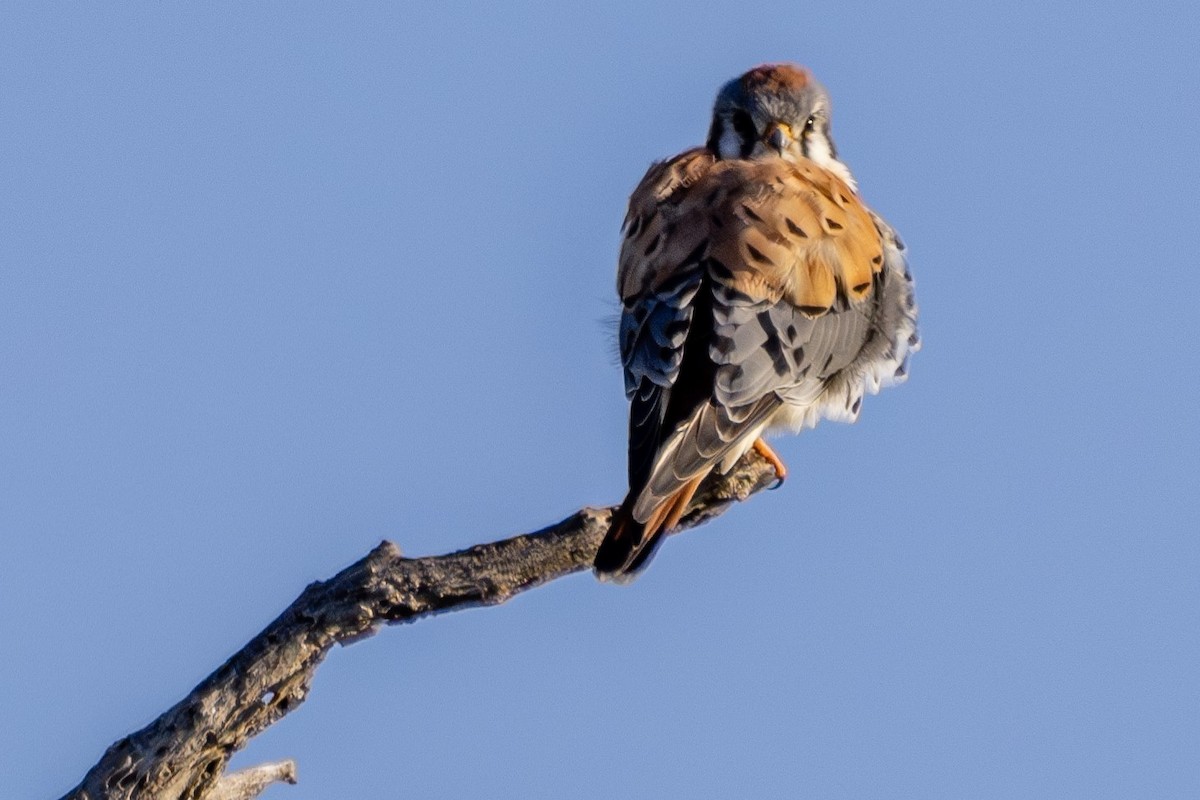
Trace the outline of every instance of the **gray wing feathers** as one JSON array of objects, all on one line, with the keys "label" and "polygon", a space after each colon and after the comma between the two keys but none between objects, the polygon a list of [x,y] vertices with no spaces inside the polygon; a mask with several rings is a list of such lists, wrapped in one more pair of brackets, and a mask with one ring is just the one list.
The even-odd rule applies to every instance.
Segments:
[{"label": "gray wing feathers", "polygon": [[710,355],[719,366],[713,400],[734,416],[768,394],[775,394],[790,405],[807,405],[815,401],[831,377],[856,360],[869,336],[873,304],[870,300],[854,305],[846,304],[817,318],[812,318],[785,301],[757,300],[719,284],[714,292],[714,314],[716,333]]},{"label": "gray wing feathers", "polygon": [[669,389],[677,378],[683,355],[683,348],[693,315],[692,303],[701,281],[701,273],[697,268],[686,272],[641,300],[624,308],[620,323],[619,338],[627,397],[632,398],[644,378],[660,388]]},{"label": "gray wing feathers", "polygon": [[688,335],[694,314],[693,302],[702,280],[702,271],[695,267],[686,270],[654,291],[625,306],[620,322],[619,339],[627,397],[630,401],[628,475],[631,487],[646,483],[655,468],[664,419],[671,396],[671,390],[678,378],[683,358],[683,347]]},{"label": "gray wing feathers", "polygon": [[772,393],[749,406],[742,407],[736,417],[710,401],[700,405],[688,420],[676,428],[662,445],[656,467],[638,498],[633,510],[633,517],[643,522],[663,502],[690,480],[709,471],[732,451],[744,452],[782,401]]},{"label": "gray wing feathers", "polygon": [[804,424],[815,424],[817,414],[835,420],[852,421],[857,418],[863,395],[867,392],[877,393],[881,388],[903,382],[907,378],[909,356],[921,348],[917,326],[918,311],[915,299],[915,287],[904,253],[904,246],[892,229],[876,215],[872,215],[884,241],[884,270],[878,275],[866,338],[857,357],[832,377],[823,394],[822,401]]},{"label": "gray wing feathers", "polygon": [[[757,300],[721,282],[719,266],[702,290],[712,292],[712,319],[699,324],[713,324],[709,356],[716,368],[712,396],[663,439],[632,513],[641,521],[689,480],[718,466],[726,470],[764,430],[780,407],[816,408],[832,380],[858,357],[871,331],[874,301],[867,300],[855,305],[846,304],[817,318],[809,317],[786,301]],[[671,385],[677,377],[682,355],[671,349],[675,340],[660,330],[680,318],[691,322],[690,310],[679,302],[691,303],[702,282],[696,279],[642,303],[644,310],[630,315],[628,340],[639,350],[626,359],[626,381],[646,379]],[[664,352],[649,352],[651,343]]]}]

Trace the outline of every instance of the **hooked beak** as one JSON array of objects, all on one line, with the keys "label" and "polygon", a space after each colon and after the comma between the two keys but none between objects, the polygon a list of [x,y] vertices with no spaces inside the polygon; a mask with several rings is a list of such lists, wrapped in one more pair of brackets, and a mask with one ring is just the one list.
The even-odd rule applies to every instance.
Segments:
[{"label": "hooked beak", "polygon": [[787,124],[779,122],[773,122],[768,125],[763,137],[763,141],[781,155],[790,148],[794,138],[791,128]]}]

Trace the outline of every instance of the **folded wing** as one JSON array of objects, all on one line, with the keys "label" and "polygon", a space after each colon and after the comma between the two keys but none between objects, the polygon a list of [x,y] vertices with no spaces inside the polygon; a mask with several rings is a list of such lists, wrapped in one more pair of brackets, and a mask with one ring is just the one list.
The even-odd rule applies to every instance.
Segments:
[{"label": "folded wing", "polygon": [[629,431],[629,494],[595,561],[601,576],[634,573],[645,564],[662,534],[678,521],[701,480],[715,468],[728,469],[770,424],[819,414],[829,386],[852,371],[866,346],[876,338],[888,273],[885,267],[886,238],[854,191],[838,177],[810,162],[717,160],[705,150],[693,150],[651,168],[630,199],[618,272],[618,288],[623,304],[619,343],[631,407]]}]

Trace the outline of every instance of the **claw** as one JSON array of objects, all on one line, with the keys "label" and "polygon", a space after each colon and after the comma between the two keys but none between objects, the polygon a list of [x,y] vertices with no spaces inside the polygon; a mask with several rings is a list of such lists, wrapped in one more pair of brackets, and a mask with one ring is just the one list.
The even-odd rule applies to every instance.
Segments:
[{"label": "claw", "polygon": [[776,474],[776,482],[769,487],[771,491],[782,486],[787,476],[787,470],[784,464],[780,458],[770,446],[760,437],[753,443],[753,449],[771,464]]}]

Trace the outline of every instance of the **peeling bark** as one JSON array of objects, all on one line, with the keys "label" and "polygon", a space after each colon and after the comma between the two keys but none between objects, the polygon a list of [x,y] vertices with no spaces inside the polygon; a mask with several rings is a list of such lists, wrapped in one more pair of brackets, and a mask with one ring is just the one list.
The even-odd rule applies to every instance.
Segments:
[{"label": "peeling bark", "polygon": [[[305,702],[316,670],[334,644],[348,645],[377,632],[382,625],[405,622],[449,610],[502,603],[520,592],[588,568],[614,510],[585,508],[563,521],[542,530],[440,556],[405,559],[393,543],[384,541],[365,557],[328,580],[311,584],[284,612],[183,699],[148,726],[114,743],[78,785],[61,800],[249,800],[275,781],[295,782],[295,766],[291,761],[262,765],[225,776],[228,759],[253,737]],[[773,484],[775,471],[760,455],[751,451],[728,475],[712,477],[702,486],[678,529],[692,528],[724,512],[731,505]]]}]

